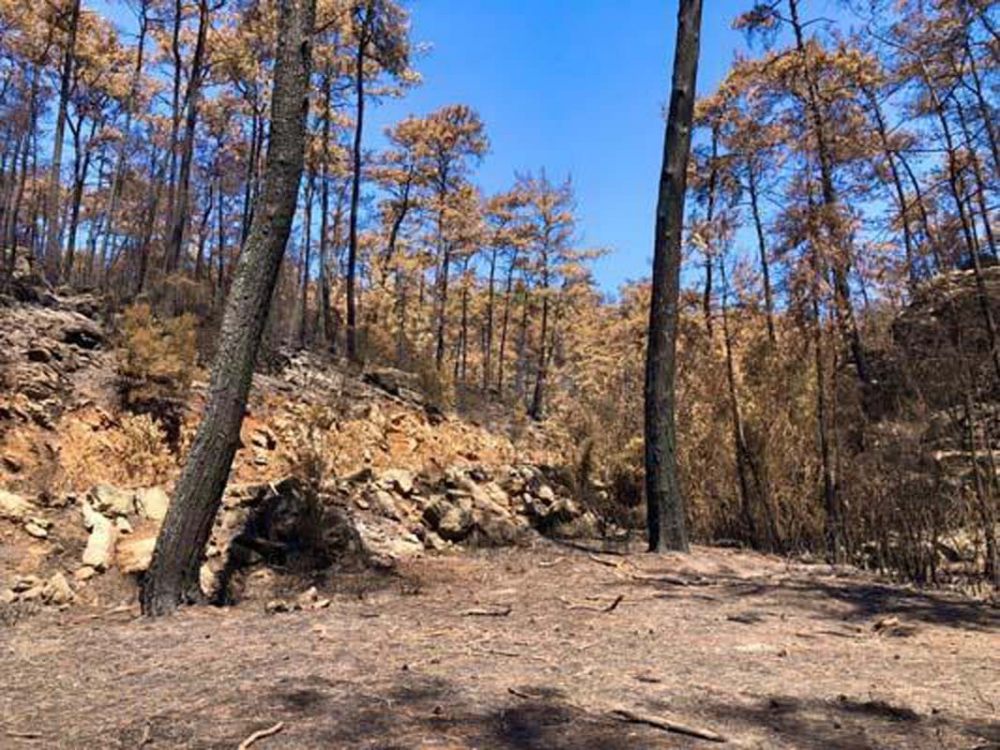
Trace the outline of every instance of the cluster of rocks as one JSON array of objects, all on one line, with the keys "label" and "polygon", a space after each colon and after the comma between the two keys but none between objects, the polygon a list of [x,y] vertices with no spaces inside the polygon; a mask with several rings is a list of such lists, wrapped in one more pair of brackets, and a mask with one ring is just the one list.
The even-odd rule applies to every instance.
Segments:
[{"label": "cluster of rocks", "polygon": [[[226,492],[210,538],[201,577],[202,589],[207,596],[226,598],[228,582],[235,571],[265,564],[306,571],[355,561],[367,566],[392,567],[402,559],[430,551],[445,552],[460,546],[505,546],[527,543],[540,534],[570,537],[595,535],[598,522],[592,513],[583,511],[553,474],[536,466],[520,465],[491,470],[478,466],[452,467],[436,476],[399,469],[368,471],[330,482],[316,492],[292,476],[276,483],[234,486]],[[129,491],[101,484],[80,498],[66,498],[76,520],[87,531],[87,540],[72,578],[79,585],[116,566],[123,574],[140,574],[149,568],[158,530],[170,504],[167,492],[158,487]],[[25,533],[45,540],[54,521],[43,517],[35,505],[14,494],[0,491],[0,518],[19,524]],[[17,582],[4,596],[9,600],[24,599],[62,605],[73,598],[73,591],[62,572],[59,579],[38,580],[29,577]]]},{"label": "cluster of rocks", "polygon": [[[396,469],[375,473],[367,470],[338,482],[331,490],[334,497],[347,498],[358,509],[403,526],[412,539],[429,549],[442,551],[457,543],[473,546],[505,546],[524,542],[535,532],[556,536],[571,537],[591,536],[596,533],[598,519],[574,502],[570,489],[544,469],[526,464],[496,468],[455,465],[436,476]],[[396,534],[398,539],[408,539],[405,535]]]},{"label": "cluster of rocks", "polygon": [[[82,497],[67,495],[54,505],[50,502],[45,509],[19,495],[0,489],[0,519],[20,527],[26,535],[40,541],[61,542],[79,535],[60,530],[59,524],[79,524],[86,533],[86,541],[71,577],[79,585],[114,567],[125,573],[142,572],[148,565],[159,523],[164,519],[170,499],[162,488],[154,487],[136,490],[123,490],[107,485],[98,485]],[[60,570],[46,580],[30,575],[17,578],[12,586],[2,593],[3,602],[36,601],[47,604],[61,605],[73,600],[74,594],[64,573]]]}]

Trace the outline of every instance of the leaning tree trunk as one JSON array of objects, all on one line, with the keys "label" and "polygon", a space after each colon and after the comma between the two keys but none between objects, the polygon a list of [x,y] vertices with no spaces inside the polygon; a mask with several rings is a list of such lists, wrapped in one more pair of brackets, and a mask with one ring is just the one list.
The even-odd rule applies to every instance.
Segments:
[{"label": "leaning tree trunk", "polygon": [[208,404],[157,540],[152,562],[142,587],[141,600],[143,613],[151,617],[170,613],[183,603],[200,600],[199,571],[212,525],[218,510],[238,444],[257,353],[294,216],[303,165],[308,93],[316,0],[279,0],[279,18],[270,140],[265,169],[264,188],[238,268],[224,316],[208,394]]},{"label": "leaning tree trunk", "polygon": [[672,89],[659,186],[645,380],[645,452],[647,519],[650,551],[688,550],[685,509],[677,474],[674,413],[676,349],[684,204],[695,96],[702,10],[702,0],[681,0],[679,6]]}]

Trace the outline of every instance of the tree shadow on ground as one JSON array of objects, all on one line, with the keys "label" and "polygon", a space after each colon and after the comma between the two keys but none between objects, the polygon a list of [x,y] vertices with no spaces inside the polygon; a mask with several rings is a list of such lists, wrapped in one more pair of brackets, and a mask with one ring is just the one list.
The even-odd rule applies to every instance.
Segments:
[{"label": "tree shadow on ground", "polygon": [[[802,579],[784,580],[767,577],[745,578],[725,573],[693,576],[671,569],[649,571],[640,579],[630,582],[634,587],[654,590],[666,598],[680,598],[702,593],[726,601],[751,601],[756,598],[767,598],[769,606],[777,605],[805,611],[821,618],[843,621],[866,622],[876,618],[895,616],[909,622],[980,631],[997,631],[1000,627],[1000,608],[988,603],[974,601],[952,593],[898,587],[854,579]],[[847,612],[839,605],[847,605]]]},{"label": "tree shadow on ground", "polygon": [[445,679],[411,674],[402,676],[397,684],[384,691],[370,692],[361,689],[329,706],[328,720],[312,729],[302,747],[342,747],[399,750],[421,747],[476,748],[483,750],[635,750],[639,748],[685,748],[690,746],[686,741],[674,742],[649,730],[631,728],[604,715],[594,714],[566,702],[565,696],[560,690],[529,687],[498,701],[475,695],[475,690],[460,690]]},{"label": "tree shadow on ground", "polygon": [[804,699],[775,695],[744,705],[721,704],[705,706],[704,711],[720,722],[761,730],[780,738],[781,742],[802,750],[881,750],[885,748],[938,748],[942,747],[995,748],[1000,740],[1000,722],[985,720],[972,721],[950,718],[942,714],[922,715],[903,705],[893,705],[879,700],[861,701],[842,696],[834,700]]}]

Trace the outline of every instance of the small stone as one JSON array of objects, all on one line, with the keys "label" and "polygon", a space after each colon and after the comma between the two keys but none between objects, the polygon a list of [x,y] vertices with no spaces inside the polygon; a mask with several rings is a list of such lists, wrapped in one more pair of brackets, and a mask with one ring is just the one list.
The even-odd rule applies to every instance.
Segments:
[{"label": "small stone", "polygon": [[375,489],[369,496],[382,515],[394,520],[400,520],[400,514],[393,496],[388,492],[382,489]]},{"label": "small stone", "polygon": [[4,604],[8,605],[11,604],[17,600],[17,594],[11,589],[6,589],[4,590],[0,590],[0,604]]},{"label": "small stone", "polygon": [[23,601],[32,601],[44,598],[46,589],[44,585],[38,585],[20,593],[18,598]]},{"label": "small stone", "polygon": [[277,445],[276,439],[271,432],[263,428],[258,428],[251,437],[251,443],[255,446],[262,449],[270,451],[275,449]]},{"label": "small stone", "polygon": [[115,545],[117,538],[117,530],[110,520],[99,514],[95,513],[91,517],[92,529],[83,555],[82,562],[98,570],[106,570],[113,561]]},{"label": "small stone", "polygon": [[356,497],[354,501],[357,507],[362,510],[369,510],[371,506],[366,500],[360,497]]},{"label": "small stone", "polygon": [[149,569],[156,542],[156,534],[143,536],[134,535],[120,541],[116,547],[116,559],[118,568],[122,573],[129,574],[141,573]]},{"label": "small stone", "polygon": [[131,534],[133,530],[133,527],[127,518],[119,516],[115,520],[115,525],[118,531],[122,534]]},{"label": "small stone", "polygon": [[75,597],[74,593],[63,573],[57,571],[49,580],[46,587],[45,598],[48,603],[55,605],[61,605],[71,603]]},{"label": "small stone", "polygon": [[265,612],[268,614],[288,613],[293,611],[299,609],[299,606],[285,600],[276,599],[268,601],[265,605]]},{"label": "small stone", "polygon": [[86,582],[95,576],[97,571],[92,567],[88,565],[83,565],[73,573],[74,580],[81,582]]},{"label": "small stone", "polygon": [[412,473],[403,469],[392,469],[383,473],[380,478],[379,483],[382,488],[389,491],[396,491],[405,497],[411,495],[414,489],[414,477]]},{"label": "small stone", "polygon": [[28,575],[19,577],[15,580],[11,590],[16,593],[22,593],[40,585],[41,581],[37,577]]},{"label": "small stone", "polygon": [[133,492],[119,489],[109,485],[97,485],[88,494],[88,498],[94,510],[109,516],[119,515],[126,516],[135,512],[135,497]]},{"label": "small stone", "polygon": [[25,532],[31,536],[38,539],[46,539],[48,536],[48,531],[34,520],[31,520],[26,523],[24,527]]},{"label": "small stone", "polygon": [[556,498],[553,489],[547,485],[541,485],[536,492],[537,497],[545,503],[550,503],[554,502]]},{"label": "small stone", "polygon": [[151,487],[144,489],[138,490],[135,494],[136,503],[139,511],[145,518],[152,521],[161,522],[164,520],[170,503],[170,498],[162,487]]},{"label": "small stone", "polygon": [[30,503],[20,496],[0,489],[0,518],[16,522],[23,520],[32,509]]},{"label": "small stone", "polygon": [[297,603],[303,606],[315,603],[319,598],[318,590],[314,585],[297,596]]}]

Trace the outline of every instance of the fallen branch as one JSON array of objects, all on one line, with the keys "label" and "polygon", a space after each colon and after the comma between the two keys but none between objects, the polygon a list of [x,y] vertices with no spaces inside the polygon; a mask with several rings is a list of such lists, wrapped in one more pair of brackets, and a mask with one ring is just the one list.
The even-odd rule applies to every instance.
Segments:
[{"label": "fallen branch", "polygon": [[25,740],[36,740],[43,739],[43,734],[36,732],[28,732],[8,731],[4,733],[11,738]]},{"label": "fallen branch", "polygon": [[665,731],[718,743],[724,743],[728,742],[727,738],[709,730],[681,724],[659,717],[637,714],[626,709],[619,709],[612,710],[612,715],[619,720],[625,722],[645,725]]},{"label": "fallen branch", "polygon": [[280,721],[274,725],[266,729],[255,732],[248,737],[239,745],[238,750],[247,750],[256,742],[267,737],[272,736],[282,731],[284,727],[284,722]]},{"label": "fallen branch", "polygon": [[598,606],[581,603],[574,603],[561,597],[560,600],[571,610],[583,610],[604,613],[608,613],[614,611],[623,600],[625,595],[618,595],[608,606]]},{"label": "fallen branch", "polygon": [[461,616],[496,617],[505,617],[511,614],[512,610],[512,606],[508,605],[499,609],[472,609],[466,610],[460,613]]},{"label": "fallen branch", "polygon": [[631,575],[634,580],[651,583],[660,583],[685,587],[690,586],[707,586],[711,583],[704,579],[688,579],[670,575],[650,575],[639,573],[635,573]]}]

